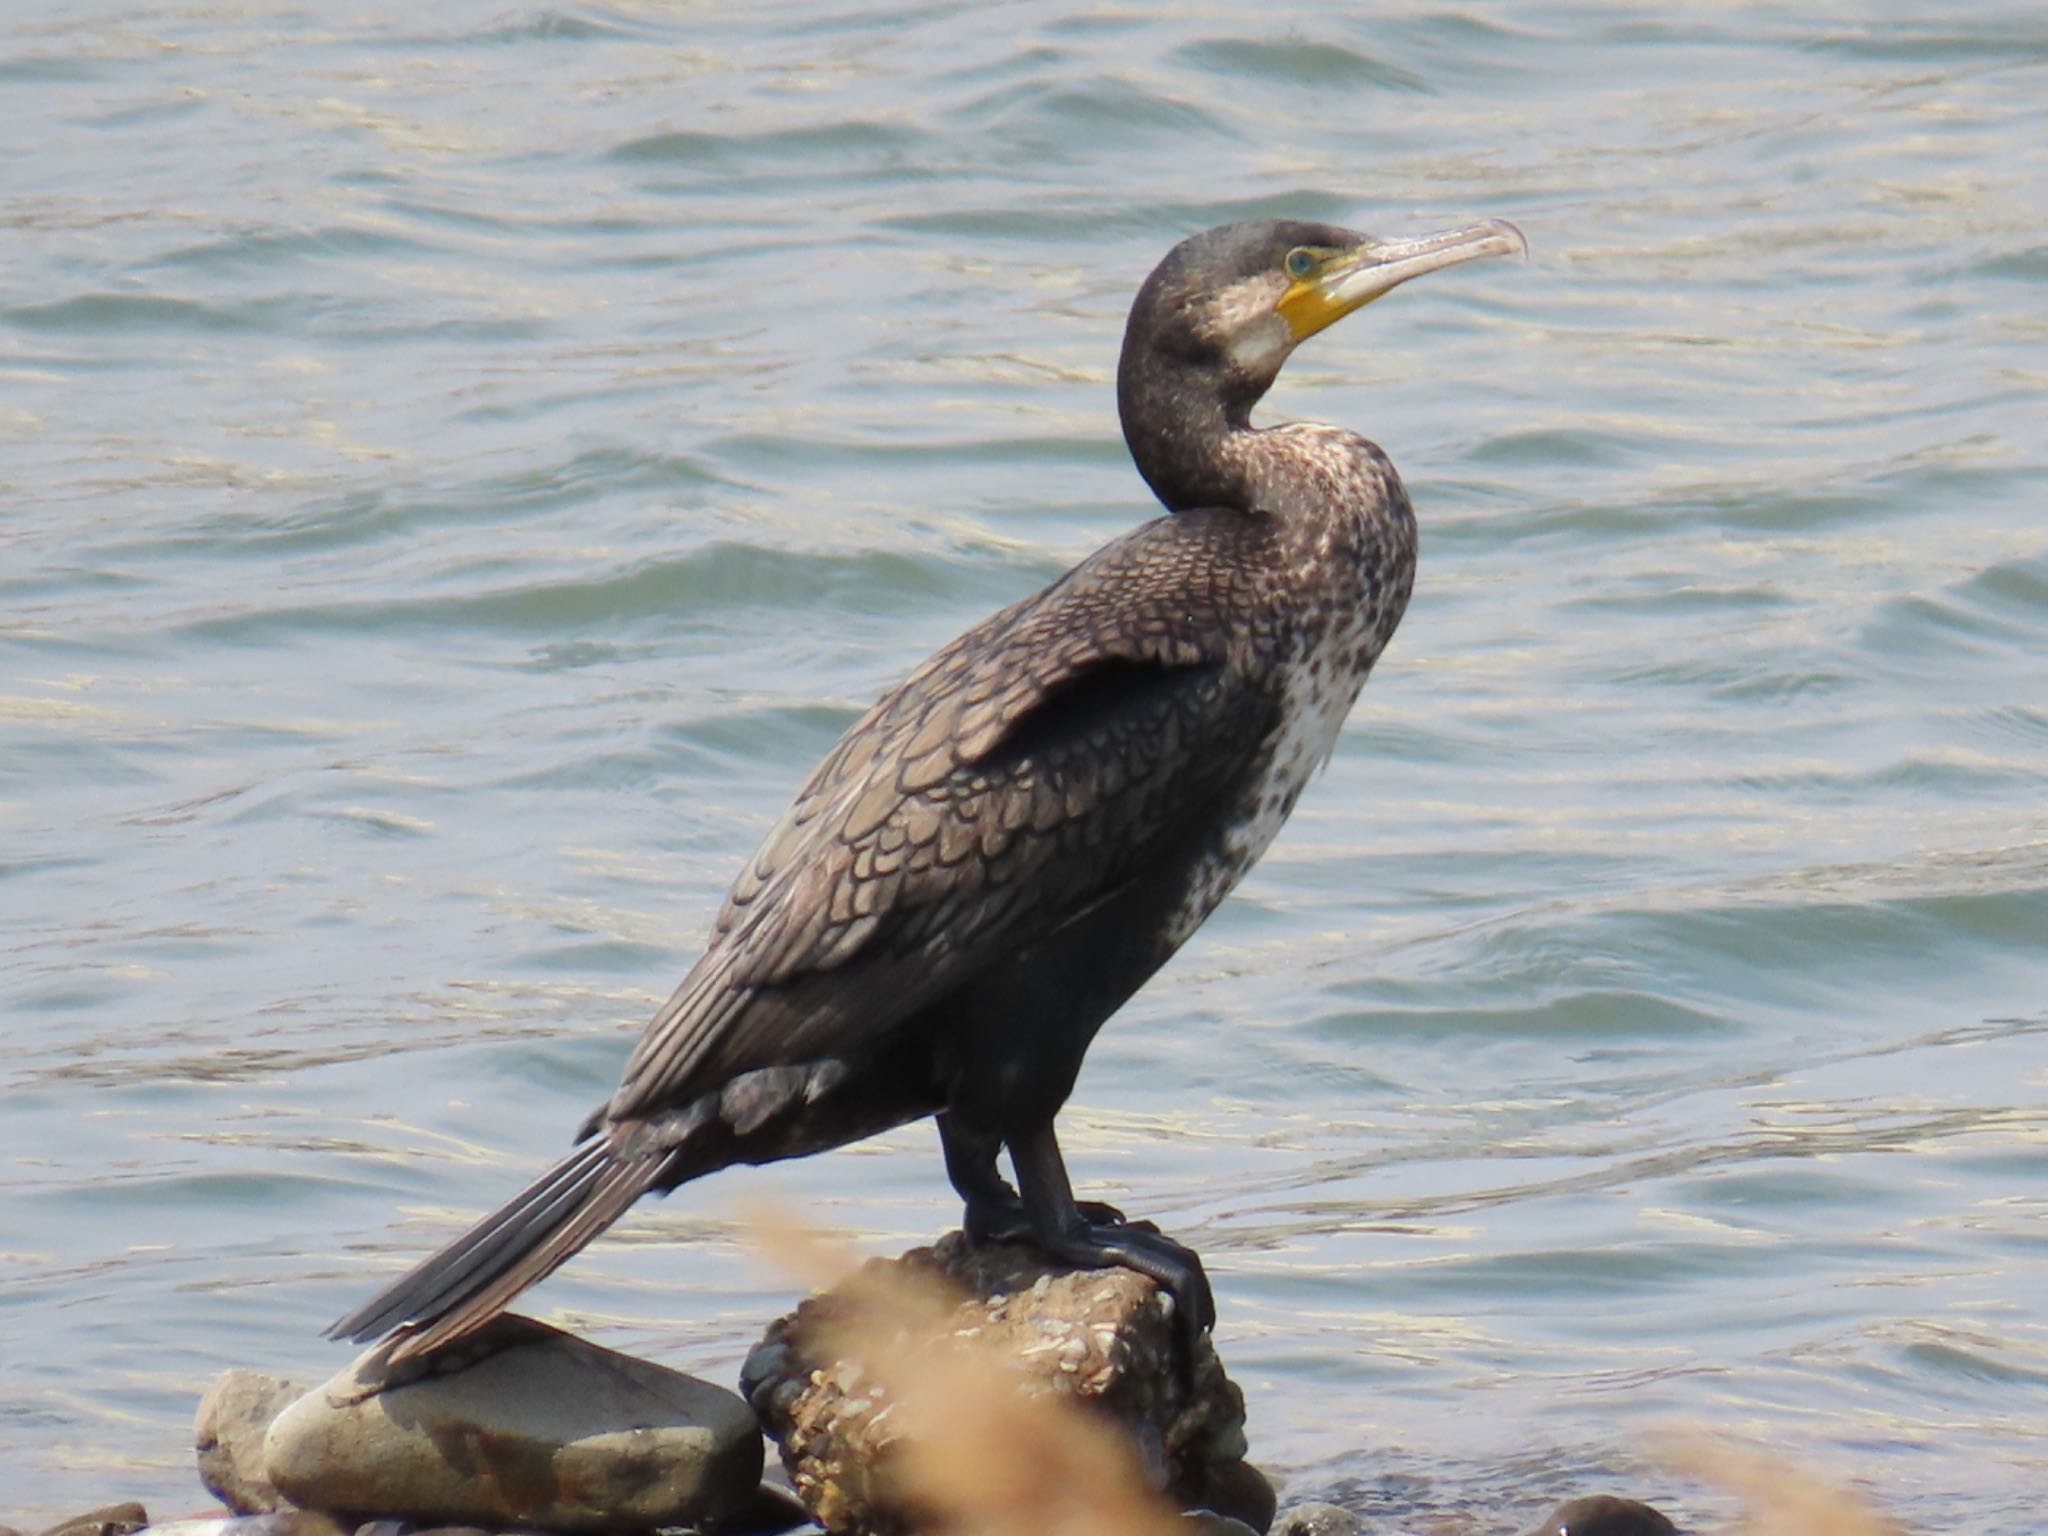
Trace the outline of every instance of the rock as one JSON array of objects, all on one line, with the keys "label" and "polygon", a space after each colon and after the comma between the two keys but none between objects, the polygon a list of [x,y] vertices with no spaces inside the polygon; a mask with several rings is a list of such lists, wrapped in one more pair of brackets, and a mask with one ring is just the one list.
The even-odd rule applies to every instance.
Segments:
[{"label": "rock", "polygon": [[149,1524],[145,1507],[135,1501],[105,1506],[65,1520],[43,1531],[40,1536],[130,1536]]},{"label": "rock", "polygon": [[1234,1519],[1251,1527],[1256,1536],[1265,1536],[1272,1526],[1277,1506],[1277,1492],[1264,1474],[1247,1462],[1239,1460],[1212,1464],[1206,1468],[1202,1484],[1193,1491],[1192,1503],[1200,1509]]},{"label": "rock", "polygon": [[1610,1495],[1597,1495],[1567,1500],[1529,1532],[1527,1536],[1675,1536],[1676,1527],[1666,1516],[1642,1502]]},{"label": "rock", "polygon": [[1322,1502],[1306,1502],[1281,1512],[1271,1530],[1271,1536],[1359,1536],[1365,1529],[1363,1521],[1353,1513],[1339,1506]]},{"label": "rock", "polygon": [[1262,1536],[1252,1526],[1240,1520],[1205,1509],[1184,1512],[1181,1520],[1188,1536]]},{"label": "rock", "polygon": [[265,1436],[263,1468],[278,1492],[303,1507],[432,1525],[476,1525],[495,1531],[528,1526],[574,1535],[722,1522],[752,1499],[763,1466],[760,1434],[746,1405],[721,1387],[602,1348],[528,1319],[508,1314],[425,1360],[387,1368],[382,1345],[284,1411]]},{"label": "rock", "polygon": [[889,1465],[898,1433],[890,1392],[858,1363],[838,1359],[826,1339],[860,1313],[848,1294],[892,1281],[911,1291],[940,1281],[961,1295],[933,1330],[939,1338],[975,1342],[991,1359],[1016,1367],[1015,1374],[990,1366],[991,1387],[1064,1397],[1125,1428],[1149,1466],[1158,1489],[1182,1508],[1205,1502],[1204,1493],[1219,1486],[1238,1496],[1228,1513],[1259,1512],[1232,1471],[1246,1453],[1243,1396],[1225,1374],[1206,1336],[1197,1344],[1191,1372],[1183,1372],[1170,1301],[1152,1280],[1126,1269],[1073,1270],[1022,1244],[970,1246],[958,1232],[893,1261],[871,1261],[857,1281],[813,1297],[771,1326],[742,1369],[741,1389],[778,1445],[798,1494],[828,1532],[896,1536],[917,1526],[913,1499],[894,1486]]},{"label": "rock", "polygon": [[763,1480],[749,1502],[726,1519],[720,1528],[719,1536],[783,1536],[789,1532],[816,1529],[809,1510],[791,1489],[776,1482]]},{"label": "rock", "polygon": [[277,1512],[289,1506],[263,1472],[262,1441],[272,1421],[290,1404],[305,1394],[306,1386],[243,1369],[231,1369],[217,1378],[202,1397],[195,1418],[195,1442],[199,1474],[204,1485],[230,1509],[242,1515]]}]

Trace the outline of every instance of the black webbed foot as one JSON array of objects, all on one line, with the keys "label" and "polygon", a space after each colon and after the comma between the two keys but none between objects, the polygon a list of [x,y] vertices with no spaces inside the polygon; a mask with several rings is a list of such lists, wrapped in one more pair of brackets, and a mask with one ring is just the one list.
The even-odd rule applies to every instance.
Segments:
[{"label": "black webbed foot", "polygon": [[1034,1239],[1054,1257],[1080,1267],[1124,1267],[1149,1276],[1175,1299],[1176,1327],[1190,1340],[1213,1327],[1216,1315],[1213,1292],[1200,1259],[1193,1250],[1160,1232],[1154,1223],[1117,1220],[1102,1222],[1085,1219],[1081,1224],[1051,1237],[1040,1234]]},{"label": "black webbed foot", "polygon": [[[1130,1222],[1113,1212],[1108,1220],[1097,1219],[1075,1202],[1050,1123],[1029,1135],[1011,1140],[1010,1147],[1021,1191],[1018,1202],[1032,1241],[1050,1256],[1079,1267],[1126,1267],[1152,1278],[1174,1299],[1177,1366],[1183,1388],[1192,1392],[1194,1364],[1199,1339],[1215,1323],[1215,1296],[1196,1252],[1162,1233],[1150,1222]],[[994,1216],[997,1203],[1007,1210],[1007,1202],[982,1201],[979,1208]]]},{"label": "black webbed foot", "polygon": [[[1022,1198],[1009,1191],[1007,1200],[986,1200],[968,1205],[963,1216],[963,1228],[970,1241],[975,1244],[1016,1242],[1037,1244],[1040,1239],[1026,1212]],[[1075,1208],[1089,1226],[1132,1226],[1141,1231],[1158,1232],[1156,1226],[1148,1222],[1130,1222],[1118,1208],[1102,1202],[1082,1201]]]}]

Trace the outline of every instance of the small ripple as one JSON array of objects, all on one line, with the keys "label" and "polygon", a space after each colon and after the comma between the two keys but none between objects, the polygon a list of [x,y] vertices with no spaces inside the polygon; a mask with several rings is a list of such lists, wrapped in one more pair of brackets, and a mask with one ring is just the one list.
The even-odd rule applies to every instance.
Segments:
[{"label": "small ripple", "polygon": [[1968,733],[2001,742],[2016,742],[2039,750],[2048,746],[2048,710],[2013,704],[1953,717]]},{"label": "small ripple", "polygon": [[1963,269],[1964,273],[2001,278],[2013,278],[2034,281],[2048,280],[2048,245],[2040,245],[1983,259],[1970,264]]},{"label": "small ripple", "polygon": [[193,300],[154,295],[95,292],[44,303],[13,306],[3,312],[9,322],[23,329],[53,333],[100,334],[168,329],[192,331],[236,331],[262,328],[263,322],[250,313],[248,306],[225,308]]},{"label": "small ripple", "polygon": [[311,229],[290,229],[262,226],[177,247],[155,258],[148,266],[183,268],[220,272],[235,272],[252,269],[267,272],[304,259],[435,252],[435,247],[394,231],[343,225],[329,225]]},{"label": "small ripple", "polygon": [[977,117],[987,131],[1028,137],[1034,144],[1077,152],[1093,142],[1091,135],[1113,132],[1125,146],[1161,140],[1183,146],[1205,138],[1234,143],[1243,138],[1218,115],[1197,102],[1163,95],[1115,75],[1050,83],[1033,81],[990,94],[964,115]]},{"label": "small ripple", "polygon": [[1197,69],[1231,79],[1248,77],[1285,85],[1291,89],[1330,89],[1353,90],[1368,86],[1424,94],[1432,89],[1423,78],[1384,60],[1330,42],[1289,39],[1224,38],[1199,40],[1176,49],[1174,57]]},{"label": "small ripple", "polygon": [[762,762],[801,763],[817,759],[857,717],[857,711],[835,706],[778,704],[757,708],[695,715],[663,730],[664,740],[709,759],[737,766],[755,773]]},{"label": "small ripple", "polygon": [[719,611],[797,609],[850,601],[864,610],[952,595],[958,579],[951,565],[924,554],[914,556],[875,550],[817,553],[721,542],[684,556],[642,562],[594,577],[518,583],[480,592],[257,609],[188,622],[179,631],[196,639],[237,644],[317,631],[385,632],[454,629],[506,630],[544,634],[587,628],[609,629],[684,615],[694,622]]},{"label": "small ripple", "polygon": [[900,162],[933,145],[933,136],[900,123],[855,119],[842,120],[749,133],[716,134],[683,130],[669,131],[628,140],[612,149],[606,158],[622,163],[677,163],[698,170],[744,171],[765,164],[792,164],[823,175],[832,167],[857,167],[864,175],[876,173],[879,158],[884,175],[896,176]]},{"label": "small ripple", "polygon": [[1017,198],[995,207],[957,207],[937,212],[883,216],[872,221],[878,227],[975,239],[994,238],[1041,241],[1050,238],[1095,240],[1106,231],[1182,238],[1189,230],[1222,223],[1273,218],[1338,221],[1355,213],[1355,202],[1314,187],[1303,186],[1250,197],[1222,197],[1202,203],[1139,200],[1092,203],[1066,197],[1036,206]]},{"label": "small ripple", "polygon": [[673,491],[732,484],[696,457],[610,447],[589,448],[556,463],[463,481],[455,494],[443,497],[378,489],[251,512],[235,512],[178,525],[175,532],[105,545],[108,552],[131,558],[191,553],[211,558],[273,560],[283,555],[347,548],[442,525],[484,522],[500,526],[521,513],[537,514],[582,504],[602,496],[628,490]]},{"label": "small ripple", "polygon": [[1856,638],[1860,648],[1873,655],[1924,661],[1930,652],[1969,656],[2012,651],[2041,654],[2048,631],[2048,555],[1997,563],[1941,592],[1905,594],[1882,603]]},{"label": "small ripple", "polygon": [[1618,465],[1655,446],[1639,437],[1587,427],[1542,429],[1495,434],[1476,443],[1468,456],[1475,462],[1552,467],[1565,464],[1586,467]]},{"label": "small ripple", "polygon": [[18,81],[35,84],[93,83],[109,79],[115,72],[111,61],[90,60],[76,56],[58,56],[43,54],[19,54],[0,59],[0,82]]},{"label": "small ripple", "polygon": [[453,46],[531,43],[535,42],[588,42],[643,41],[660,35],[657,30],[638,19],[588,8],[575,12],[544,10],[524,18],[488,28],[448,36],[441,40]]},{"label": "small ripple", "polygon": [[1719,587],[1687,580],[1668,572],[1656,572],[1632,579],[1615,577],[1602,592],[1590,596],[1567,599],[1556,604],[1560,611],[1582,610],[1623,614],[1636,613],[1658,617],[1669,617],[1691,612],[1749,613],[1803,611],[1809,600],[1766,586]]},{"label": "small ripple", "polygon": [[1990,16],[1974,27],[1939,28],[1875,22],[1860,30],[1844,31],[1793,41],[1790,45],[1803,51],[1885,62],[1903,61],[1928,70],[1939,64],[1981,61],[2007,67],[2048,61],[2048,32],[2037,23],[2017,25]]},{"label": "small ripple", "polygon": [[358,805],[351,805],[328,810],[309,810],[302,813],[312,819],[329,822],[369,836],[381,839],[410,839],[426,837],[436,829],[433,822],[421,817]]},{"label": "small ripple", "polygon": [[2001,1348],[2001,1340],[1925,1324],[1915,1324],[1911,1331],[1931,1336],[1915,1338],[1897,1348],[1900,1365],[1911,1373],[1931,1373],[1941,1377],[2006,1385],[2023,1385],[2037,1390],[2048,1386],[2048,1368],[1999,1358],[1992,1352]]},{"label": "small ripple", "polygon": [[[1531,1003],[1421,1009],[1385,1008],[1321,1016],[1311,1026],[1315,1035],[1354,1043],[1362,1037],[1437,1040],[1456,1035],[1583,1041],[1639,1038],[1648,1041],[1729,1032],[1739,1028],[1731,1019],[1648,992],[1619,989],[1583,989]],[[1332,987],[1331,996],[1373,997],[1378,991],[1377,982]]]}]

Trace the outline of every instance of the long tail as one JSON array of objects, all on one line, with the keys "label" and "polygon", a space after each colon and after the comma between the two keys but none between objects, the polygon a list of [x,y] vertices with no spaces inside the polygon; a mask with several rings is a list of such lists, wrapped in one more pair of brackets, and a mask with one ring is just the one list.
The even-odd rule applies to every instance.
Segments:
[{"label": "long tail", "polygon": [[411,1329],[392,1347],[391,1363],[426,1354],[481,1327],[526,1289],[561,1265],[609,1226],[669,1171],[670,1155],[625,1161],[615,1156],[608,1138],[599,1134],[583,1142],[518,1195],[360,1307],[326,1329],[328,1338],[368,1341],[404,1324]]}]

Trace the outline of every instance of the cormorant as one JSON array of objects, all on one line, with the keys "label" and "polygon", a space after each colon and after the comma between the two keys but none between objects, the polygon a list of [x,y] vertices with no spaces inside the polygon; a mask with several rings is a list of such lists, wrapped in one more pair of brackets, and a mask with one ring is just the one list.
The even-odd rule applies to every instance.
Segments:
[{"label": "cormorant", "polygon": [[[1208,1328],[1214,1303],[1197,1255],[1149,1226],[1074,1200],[1053,1127],[1096,1029],[1175,952],[1266,848],[1317,768],[1409,600],[1416,558],[1415,517],[1398,476],[1381,448],[1351,431],[1301,422],[1254,429],[1248,417],[1298,343],[1412,277],[1476,258],[1527,251],[1521,232],[1502,220],[1393,241],[1317,223],[1269,220],[1219,226],[1177,244],[1140,288],[1129,317],[1117,380],[1120,421],[1136,466],[1167,510],[945,646],[871,708],[831,750],[731,888],[705,951],[635,1045],[616,1093],[585,1122],[572,1150],[524,1191],[328,1330],[361,1341],[408,1324],[389,1358],[421,1355],[474,1330],[591,1241],[637,1200],[729,1165],[803,1156],[936,1114],[946,1168],[974,1240],[1022,1238],[1077,1266],[1124,1265],[1154,1277],[1176,1297],[1184,1328]],[[1007,1148],[1017,1184],[997,1169]]]}]

